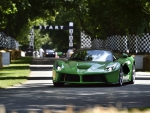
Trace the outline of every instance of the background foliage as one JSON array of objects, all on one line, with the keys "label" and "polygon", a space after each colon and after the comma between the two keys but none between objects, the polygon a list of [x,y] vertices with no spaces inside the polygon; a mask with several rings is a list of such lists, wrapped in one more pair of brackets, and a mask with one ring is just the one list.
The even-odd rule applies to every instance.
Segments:
[{"label": "background foliage", "polygon": [[[0,31],[16,39],[23,45],[29,45],[29,34],[32,27],[36,25],[68,25],[70,21],[74,22],[74,43],[75,47],[79,47],[80,35],[80,31],[84,31],[93,38],[98,38],[105,39],[107,36],[116,35],[140,34],[144,32],[150,32],[150,0],[7,0],[9,1],[4,0],[0,0]],[[36,49],[43,45],[44,48],[54,48],[61,51],[66,51],[68,47],[68,30],[58,31],[53,31],[35,30],[35,43]]]}]

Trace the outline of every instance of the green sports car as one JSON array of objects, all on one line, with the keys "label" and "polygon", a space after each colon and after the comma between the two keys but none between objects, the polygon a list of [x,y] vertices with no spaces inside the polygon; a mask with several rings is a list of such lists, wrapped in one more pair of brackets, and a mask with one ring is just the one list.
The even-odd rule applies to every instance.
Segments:
[{"label": "green sports car", "polygon": [[103,83],[108,84],[118,84],[120,87],[124,82],[128,82],[134,84],[135,80],[135,61],[133,57],[131,56],[126,55],[128,54],[123,53],[121,57],[116,56],[112,51],[105,49],[78,49],[80,50],[76,50],[69,59],[63,60],[56,60],[53,66],[52,73],[52,77],[54,86],[62,86],[66,83],[73,84],[99,84]]}]

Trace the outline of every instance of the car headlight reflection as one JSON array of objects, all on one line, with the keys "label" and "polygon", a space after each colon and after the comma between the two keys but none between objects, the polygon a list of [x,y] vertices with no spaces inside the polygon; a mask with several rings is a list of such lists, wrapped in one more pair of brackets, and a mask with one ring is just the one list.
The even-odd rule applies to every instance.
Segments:
[{"label": "car headlight reflection", "polygon": [[62,68],[59,66],[57,66],[57,70],[60,71]]},{"label": "car headlight reflection", "polygon": [[108,71],[112,71],[113,69],[113,67],[107,67],[106,70]]},{"label": "car headlight reflection", "polygon": [[115,63],[116,64],[111,64],[106,67],[106,71],[110,71],[109,72],[114,70],[116,68],[117,64]]},{"label": "car headlight reflection", "polygon": [[57,64],[56,63],[56,68],[54,68],[58,71],[61,71],[64,67],[64,65],[62,63],[61,66]]}]

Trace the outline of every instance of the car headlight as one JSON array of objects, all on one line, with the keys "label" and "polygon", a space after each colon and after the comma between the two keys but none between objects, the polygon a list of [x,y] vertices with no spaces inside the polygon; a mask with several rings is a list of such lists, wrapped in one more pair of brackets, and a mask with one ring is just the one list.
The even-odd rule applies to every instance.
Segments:
[{"label": "car headlight", "polygon": [[112,71],[113,69],[113,67],[106,67],[106,71]]},{"label": "car headlight", "polygon": [[57,66],[56,68],[59,72],[62,68],[60,66]]},{"label": "car headlight", "polygon": [[116,68],[117,64],[117,63],[113,64],[110,64],[106,67],[106,71],[110,71],[109,72],[114,70]]},{"label": "car headlight", "polygon": [[65,67],[63,66],[65,65],[61,64],[56,63],[55,65],[55,69],[58,71],[60,71]]}]

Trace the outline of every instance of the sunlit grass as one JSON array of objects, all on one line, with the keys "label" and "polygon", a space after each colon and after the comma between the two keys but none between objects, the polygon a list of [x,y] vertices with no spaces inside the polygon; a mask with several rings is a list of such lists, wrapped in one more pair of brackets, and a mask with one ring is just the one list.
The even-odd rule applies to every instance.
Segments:
[{"label": "sunlit grass", "polygon": [[12,60],[9,66],[4,66],[1,68],[0,69],[0,88],[6,88],[10,86],[14,86],[15,85],[20,84],[26,81],[27,78],[30,73],[30,71],[29,67],[31,60],[32,62],[32,57],[22,57],[16,60]]}]

